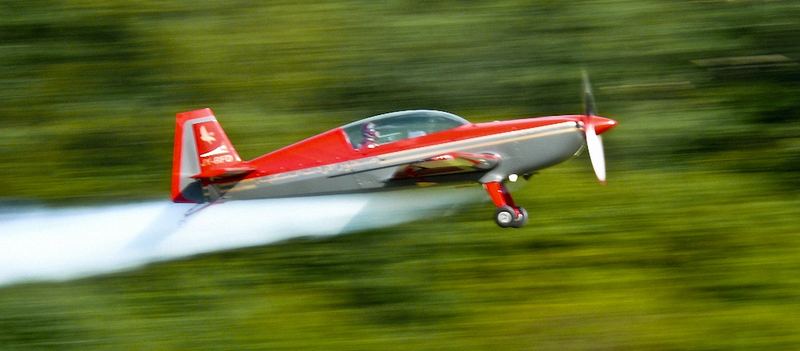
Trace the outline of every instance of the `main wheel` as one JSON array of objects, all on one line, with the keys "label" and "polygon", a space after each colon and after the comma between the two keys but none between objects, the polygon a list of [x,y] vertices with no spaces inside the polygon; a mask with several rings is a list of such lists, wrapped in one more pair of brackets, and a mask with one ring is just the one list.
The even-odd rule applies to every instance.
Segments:
[{"label": "main wheel", "polygon": [[495,213],[495,221],[499,227],[505,228],[512,227],[514,223],[518,216],[517,216],[516,212],[512,207],[508,206],[504,206],[497,209]]},{"label": "main wheel", "polygon": [[514,220],[511,225],[511,227],[517,228],[521,228],[522,227],[527,223],[528,219],[528,214],[525,208],[519,206],[518,210],[520,214]]}]

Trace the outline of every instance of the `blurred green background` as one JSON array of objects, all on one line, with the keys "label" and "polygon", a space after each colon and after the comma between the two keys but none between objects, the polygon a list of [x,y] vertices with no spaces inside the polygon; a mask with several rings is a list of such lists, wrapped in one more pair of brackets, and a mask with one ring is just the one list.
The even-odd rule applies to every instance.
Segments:
[{"label": "blurred green background", "polygon": [[610,184],[598,187],[585,157],[546,171],[514,196],[531,212],[531,223],[523,230],[499,230],[491,220],[491,204],[474,204],[456,214],[376,231],[211,254],[127,272],[69,282],[26,284],[0,288],[0,349],[319,350],[501,349],[518,350],[707,350],[796,349],[800,342],[800,196],[800,112],[800,4],[796,1],[665,1],[643,0],[569,1],[338,1],[322,3],[271,2],[33,1],[0,3],[0,163],[4,174],[1,201],[72,205],[168,197],[175,112],[211,106],[243,158],[250,158],[344,123],[370,115],[402,109],[427,108],[450,111],[474,121],[580,112],[580,69],[591,74],[600,113],[621,123],[605,136]]}]

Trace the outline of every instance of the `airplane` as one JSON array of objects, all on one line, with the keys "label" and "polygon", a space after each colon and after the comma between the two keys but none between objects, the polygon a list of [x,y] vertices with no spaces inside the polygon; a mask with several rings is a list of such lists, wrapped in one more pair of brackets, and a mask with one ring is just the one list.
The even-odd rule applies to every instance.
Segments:
[{"label": "airplane", "polygon": [[566,115],[508,120],[483,123],[471,123],[456,114],[433,110],[409,110],[382,114],[349,123],[247,161],[241,159],[210,108],[177,113],[174,142],[171,193],[172,202],[210,204],[225,201],[366,192],[459,182],[480,183],[495,206],[494,220],[501,228],[519,228],[527,223],[528,211],[516,204],[506,186],[506,182],[515,182],[521,176],[527,179],[536,171],[565,161],[587,149],[597,178],[605,184],[606,172],[602,141],[599,135],[614,127],[617,121],[596,115],[593,96],[585,74],[583,84],[584,113],[580,115]]}]

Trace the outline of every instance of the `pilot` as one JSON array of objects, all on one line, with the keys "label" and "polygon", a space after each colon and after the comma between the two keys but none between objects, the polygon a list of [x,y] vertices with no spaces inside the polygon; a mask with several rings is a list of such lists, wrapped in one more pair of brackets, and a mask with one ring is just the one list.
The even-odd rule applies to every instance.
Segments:
[{"label": "pilot", "polygon": [[360,146],[360,149],[371,149],[377,146],[377,139],[379,136],[379,134],[375,128],[375,123],[371,122],[366,122],[368,123],[363,124],[361,129],[362,135],[363,140]]}]

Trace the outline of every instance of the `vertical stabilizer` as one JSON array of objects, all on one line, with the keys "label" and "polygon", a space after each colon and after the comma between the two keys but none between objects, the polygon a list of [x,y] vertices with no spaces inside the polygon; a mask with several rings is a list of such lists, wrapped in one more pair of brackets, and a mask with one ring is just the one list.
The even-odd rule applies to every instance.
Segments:
[{"label": "vertical stabilizer", "polygon": [[205,180],[248,172],[250,168],[243,164],[241,159],[210,108],[177,113],[174,144],[171,198],[173,202],[194,203],[202,203],[207,201],[203,190]]}]

